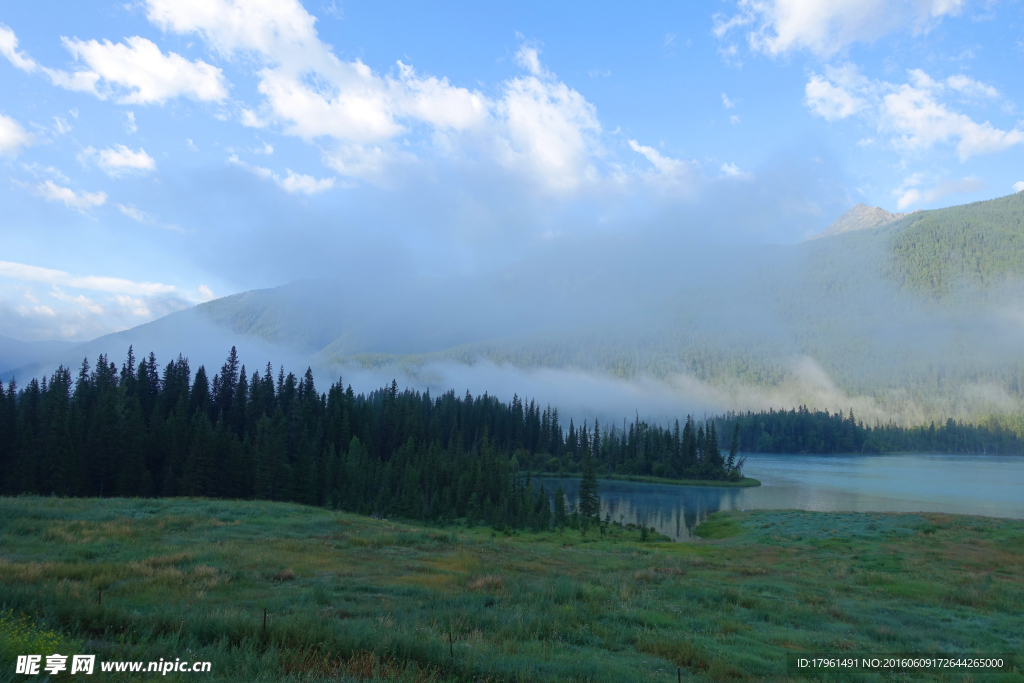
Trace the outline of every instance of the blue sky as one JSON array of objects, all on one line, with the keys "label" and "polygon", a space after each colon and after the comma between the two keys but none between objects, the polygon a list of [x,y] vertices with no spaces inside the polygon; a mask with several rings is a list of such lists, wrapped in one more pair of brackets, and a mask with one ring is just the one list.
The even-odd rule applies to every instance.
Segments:
[{"label": "blue sky", "polygon": [[369,296],[373,279],[399,271],[443,276],[481,272],[550,249],[624,233],[679,234],[726,249],[738,244],[797,243],[861,200],[896,212],[924,209],[1001,196],[1024,188],[1024,3],[957,0],[753,0],[625,6],[608,3],[354,3],[282,0],[157,0],[67,3],[44,1],[5,4],[0,23],[0,334],[26,339],[85,339],[132,326],[212,297],[338,272],[365,276]]}]

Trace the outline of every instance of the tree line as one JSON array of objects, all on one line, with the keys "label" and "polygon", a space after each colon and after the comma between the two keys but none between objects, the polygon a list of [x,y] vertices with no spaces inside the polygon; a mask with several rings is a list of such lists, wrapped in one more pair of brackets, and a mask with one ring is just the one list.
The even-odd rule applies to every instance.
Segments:
[{"label": "tree line", "polygon": [[670,429],[637,420],[603,429],[599,422],[563,425],[557,408],[514,397],[506,404],[493,397],[398,390],[397,382],[367,394],[356,394],[339,380],[321,394],[309,368],[301,378],[269,365],[249,374],[233,349],[212,380],[202,365],[193,374],[187,359],[181,356],[160,368],[153,353],[139,361],[131,348],[120,368],[103,354],[92,367],[85,359],[75,375],[66,367],[20,389],[12,378],[5,391],[0,385],[0,492],[9,495],[24,493],[67,496],[196,496],[290,501],[369,514],[444,521],[459,518],[516,528],[565,524],[565,506],[551,508],[549,492],[533,487],[528,471],[584,474],[577,513],[588,519],[600,513],[596,476],[612,473],[705,479],[740,478],[734,455],[722,456],[714,421],[705,424],[690,418]]},{"label": "tree line", "polygon": [[1024,454],[1024,442],[1013,428],[1002,420],[989,420],[976,425],[948,418],[945,423],[904,427],[891,423],[877,423],[872,426],[857,420],[851,407],[848,413],[810,410],[805,405],[788,411],[771,409],[765,412],[728,413],[715,418],[723,433],[738,433],[738,450],[752,453],[818,453],[822,454],[918,452],[956,454]]}]

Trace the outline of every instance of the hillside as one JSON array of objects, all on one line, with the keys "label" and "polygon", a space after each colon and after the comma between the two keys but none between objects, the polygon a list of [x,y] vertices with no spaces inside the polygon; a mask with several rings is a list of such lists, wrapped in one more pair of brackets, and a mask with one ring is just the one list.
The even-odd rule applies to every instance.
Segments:
[{"label": "hillside", "polygon": [[[1024,267],[1024,193],[984,202],[913,214],[787,246],[722,247],[663,232],[605,240],[596,239],[539,249],[531,259],[481,275],[444,279],[389,273],[369,283],[347,279],[344,267],[334,279],[308,280],[222,298],[134,329],[96,340],[58,357],[74,367],[101,352],[121,359],[129,343],[155,352],[162,363],[183,351],[197,364],[218,365],[233,343],[251,368],[272,361],[301,369],[309,363],[335,379],[342,370],[351,378],[354,368],[372,372],[366,390],[397,375],[420,387],[463,389],[478,360],[494,363],[491,386],[476,385],[481,392],[561,391],[580,384],[580,372],[636,383],[651,378],[668,382],[668,394],[686,399],[670,411],[752,409],[801,405],[832,410],[853,408],[866,420],[917,422],[948,417],[970,419],[1024,409],[1024,356],[1019,347],[1019,296]],[[526,385],[518,367],[571,373]],[[620,385],[623,399],[652,392],[637,385]],[[19,376],[38,374],[46,362],[18,370]],[[855,206],[854,217],[875,215]]]},{"label": "hillside", "polygon": [[1007,197],[939,210],[915,213],[896,224],[890,244],[890,256],[883,268],[888,278],[910,291],[939,297],[952,295],[965,286],[988,289],[1018,280],[1024,273],[1024,193],[1017,193]]},{"label": "hillside", "polygon": [[37,341],[27,342],[0,335],[0,377],[4,376],[2,371],[29,364],[36,363],[52,356],[68,350],[75,346],[78,342],[56,341]]},{"label": "hillside", "polygon": [[884,226],[908,215],[904,213],[893,214],[879,207],[871,207],[863,203],[860,203],[841,216],[823,231],[806,238],[810,240],[837,235],[854,231],[870,229]]}]

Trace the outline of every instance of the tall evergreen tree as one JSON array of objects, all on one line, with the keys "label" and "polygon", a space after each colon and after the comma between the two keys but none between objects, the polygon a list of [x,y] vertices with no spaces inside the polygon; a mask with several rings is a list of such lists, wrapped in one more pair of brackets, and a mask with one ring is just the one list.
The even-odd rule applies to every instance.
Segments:
[{"label": "tall evergreen tree", "polygon": [[591,454],[588,448],[583,454],[583,471],[579,489],[579,512],[586,521],[598,517],[600,512],[600,500],[599,487],[596,475],[595,461]]}]

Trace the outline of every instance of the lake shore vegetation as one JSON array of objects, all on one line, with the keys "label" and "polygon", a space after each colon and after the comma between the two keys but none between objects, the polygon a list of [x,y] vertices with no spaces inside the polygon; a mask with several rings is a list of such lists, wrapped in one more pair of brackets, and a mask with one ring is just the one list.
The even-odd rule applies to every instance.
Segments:
[{"label": "lake shore vegetation", "polygon": [[86,359],[74,377],[66,367],[19,390],[13,380],[0,397],[0,493],[95,497],[201,497],[287,501],[371,515],[435,522],[462,519],[483,522],[496,528],[543,529],[551,524],[550,492],[534,487],[527,472],[536,469],[583,474],[588,485],[578,506],[584,517],[596,517],[599,506],[596,477],[616,474],[710,481],[741,481],[742,461],[728,461],[721,452],[714,422],[700,423],[689,417],[671,429],[637,420],[603,429],[599,422],[564,425],[556,408],[514,398],[507,404],[490,395],[458,397],[452,390],[437,397],[392,385],[358,396],[339,380],[320,394],[309,369],[302,378],[267,365],[264,371],[248,373],[233,348],[221,369],[210,379],[202,366],[193,373],[186,358],[179,357],[160,370],[153,354],[137,361],[131,348],[120,369],[104,355],[92,367]]},{"label": "lake shore vegetation", "polygon": [[[484,526],[407,524],[291,503],[197,499],[66,499],[21,496],[0,499],[0,626],[18,634],[20,646],[97,654],[99,661],[186,658],[212,662],[211,681],[598,681],[675,680],[677,666],[689,681],[787,681],[786,652],[1004,653],[1024,657],[1019,629],[1024,597],[1018,567],[1024,565],[1024,521],[936,514],[823,513],[774,511],[716,513],[697,528],[706,541],[677,544],[612,523],[602,530],[496,531]],[[994,680],[1021,683],[1020,673],[1002,672]],[[14,671],[6,649],[0,667]],[[115,680],[101,673],[82,680]]]},{"label": "lake shore vegetation", "polygon": [[1012,454],[1024,454],[1024,432],[1019,424],[1015,424],[1008,418],[990,418],[975,424],[949,419],[938,425],[933,422],[927,425],[905,426],[889,423],[866,424],[855,417],[852,408],[845,414],[841,411],[813,410],[801,406],[787,410],[771,410],[758,412],[732,412],[713,418],[722,433],[738,433],[740,451],[751,453],[813,453],[817,454],[868,453]]}]

